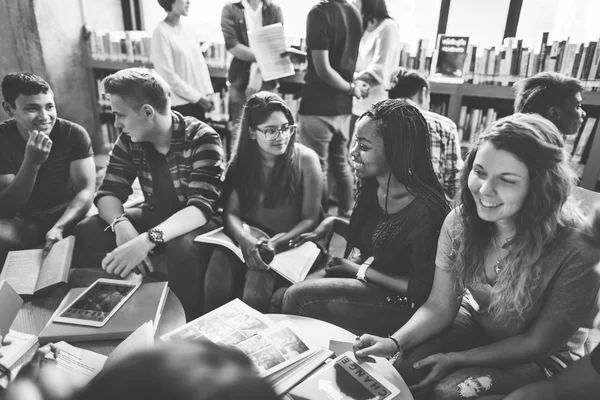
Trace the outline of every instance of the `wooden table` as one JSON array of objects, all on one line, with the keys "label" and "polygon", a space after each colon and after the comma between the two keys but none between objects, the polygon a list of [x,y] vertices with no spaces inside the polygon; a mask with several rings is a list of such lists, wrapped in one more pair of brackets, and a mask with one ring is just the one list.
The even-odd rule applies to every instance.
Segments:
[{"label": "wooden table", "polygon": [[[49,320],[52,315],[68,292],[70,288],[65,286],[56,289],[50,293],[39,297],[34,297],[26,301],[21,308],[11,327],[13,330],[38,336]],[[179,300],[171,290],[167,297],[163,312],[156,331],[156,338],[180,326],[185,324],[185,316],[183,308]],[[71,343],[75,346],[105,355],[109,355],[115,347],[119,345],[122,340],[108,340],[104,341],[92,341]]]},{"label": "wooden table", "polygon": [[[356,335],[344,329],[329,323],[316,319],[299,316],[279,314],[267,314],[267,316],[275,322],[286,321],[290,321],[296,326],[300,328],[301,332],[307,335],[307,340],[312,340],[318,345],[329,349],[329,341],[333,340],[352,343],[355,341]],[[377,361],[370,365],[393,384],[400,389],[401,393],[394,400],[414,400],[412,395],[406,384],[400,375],[393,366],[387,359],[379,357],[372,357]]]}]

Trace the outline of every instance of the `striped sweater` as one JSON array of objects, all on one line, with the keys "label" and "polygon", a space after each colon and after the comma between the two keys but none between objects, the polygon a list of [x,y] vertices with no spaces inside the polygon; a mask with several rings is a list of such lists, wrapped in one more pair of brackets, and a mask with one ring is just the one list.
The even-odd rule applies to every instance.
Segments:
[{"label": "striped sweater", "polygon": [[[215,204],[220,195],[223,184],[225,163],[220,137],[210,126],[191,117],[184,117],[176,112],[172,112],[173,132],[170,148],[166,156],[177,196],[182,205],[199,207],[205,214],[208,220],[215,210]],[[132,184],[137,176],[144,196],[144,203],[152,207],[154,203],[154,191],[151,167],[149,163],[148,152],[152,146],[149,142],[133,143],[128,135],[121,134],[111,152],[106,174],[95,198],[95,203],[104,196],[115,196],[124,203],[132,193]]]}]

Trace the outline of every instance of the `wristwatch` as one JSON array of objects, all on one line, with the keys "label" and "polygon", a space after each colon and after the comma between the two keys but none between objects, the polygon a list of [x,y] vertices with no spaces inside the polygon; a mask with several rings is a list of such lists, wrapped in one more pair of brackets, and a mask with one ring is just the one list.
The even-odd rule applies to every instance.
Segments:
[{"label": "wristwatch", "polygon": [[164,239],[164,235],[163,231],[157,228],[152,228],[147,231],[149,239],[152,243],[157,244],[162,244],[165,242]]},{"label": "wristwatch", "polygon": [[356,280],[357,279],[362,282],[367,283],[366,276],[366,272],[369,267],[374,260],[374,257],[371,256],[360,266],[356,276]]},{"label": "wristwatch", "polygon": [[355,82],[351,82],[350,85],[350,87],[347,93],[349,96],[354,97],[354,90],[356,86]]}]

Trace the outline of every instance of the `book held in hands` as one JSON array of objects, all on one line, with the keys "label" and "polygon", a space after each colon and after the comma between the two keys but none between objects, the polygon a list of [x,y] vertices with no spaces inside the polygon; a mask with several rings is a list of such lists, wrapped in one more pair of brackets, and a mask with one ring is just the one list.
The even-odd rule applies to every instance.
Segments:
[{"label": "book held in hands", "polygon": [[70,236],[55,243],[46,258],[42,260],[42,249],[37,249],[13,251],[9,252],[0,275],[0,280],[4,279],[13,287],[18,294],[23,295],[31,295],[38,294],[42,291],[67,282],[75,243],[75,236]]},{"label": "book held in hands", "polygon": [[[292,283],[296,283],[304,280],[322,253],[321,249],[313,242],[305,242],[301,246],[290,248],[276,254],[269,265],[271,269]],[[245,262],[242,251],[238,244],[226,234],[222,227],[198,236],[194,241],[220,245],[230,249],[242,262]],[[281,234],[271,237],[258,228],[245,225],[250,234],[258,239],[259,238],[275,239]]]}]

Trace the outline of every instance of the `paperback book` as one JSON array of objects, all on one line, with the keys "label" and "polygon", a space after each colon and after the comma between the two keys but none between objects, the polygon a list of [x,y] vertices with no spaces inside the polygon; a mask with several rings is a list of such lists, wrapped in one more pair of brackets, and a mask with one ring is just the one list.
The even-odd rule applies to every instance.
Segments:
[{"label": "paperback book", "polygon": [[[269,265],[271,269],[292,283],[296,283],[304,280],[322,253],[321,249],[313,242],[306,242],[300,246],[291,248],[276,254]],[[214,244],[224,246],[236,254],[241,261],[245,262],[243,254],[237,243],[227,235],[222,227],[212,231],[198,236],[194,241]],[[258,228],[245,225],[247,229],[254,237],[271,239],[271,237]],[[273,238],[277,238],[276,234]]]},{"label": "paperback book", "polygon": [[462,37],[439,35],[438,40],[438,45],[432,61],[430,79],[438,82],[459,83],[464,83],[464,68],[468,45],[469,37]]}]

